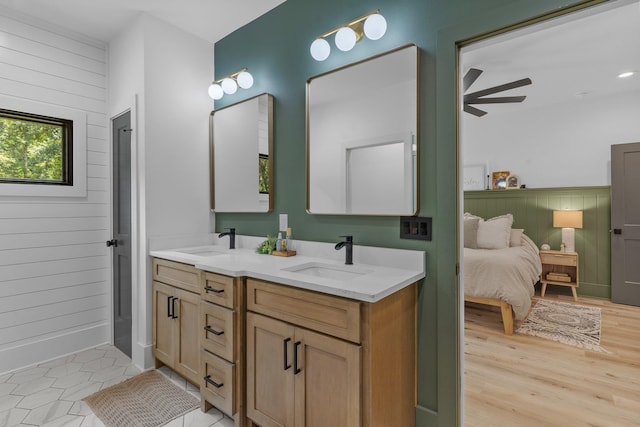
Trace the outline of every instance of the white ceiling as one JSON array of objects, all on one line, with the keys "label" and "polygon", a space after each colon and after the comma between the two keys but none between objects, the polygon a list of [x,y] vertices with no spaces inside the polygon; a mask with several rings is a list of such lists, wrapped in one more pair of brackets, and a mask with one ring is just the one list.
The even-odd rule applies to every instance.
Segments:
[{"label": "white ceiling", "polygon": [[[640,91],[640,2],[636,0],[620,0],[528,27],[476,43],[461,49],[461,69],[464,75],[470,67],[485,71],[466,92],[473,92],[528,77],[532,79],[532,84],[493,96],[527,95],[527,99],[517,107],[529,109],[589,97],[609,96],[621,92]],[[514,109],[514,104],[473,105],[492,114]],[[637,72],[634,76],[626,79],[616,78],[619,73],[632,70]]]},{"label": "white ceiling", "polygon": [[0,5],[13,9],[19,12],[54,24],[97,40],[108,42],[140,13],[145,12],[212,43],[220,39],[282,3],[285,0],[0,0]]}]

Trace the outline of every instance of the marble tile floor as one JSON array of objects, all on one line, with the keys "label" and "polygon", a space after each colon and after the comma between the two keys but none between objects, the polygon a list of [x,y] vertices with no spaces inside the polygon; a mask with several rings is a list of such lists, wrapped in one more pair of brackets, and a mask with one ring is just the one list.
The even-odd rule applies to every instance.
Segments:
[{"label": "marble tile floor", "polygon": [[[82,399],[97,391],[123,381],[139,373],[139,369],[133,365],[128,357],[112,345],[104,345],[38,365],[9,373],[0,375],[0,427],[18,426],[77,427],[95,426],[100,427],[105,426],[92,412]],[[166,424],[167,427],[233,427],[234,421],[213,408],[205,414],[197,409]],[[167,367],[163,367],[158,370],[187,391],[200,398],[199,389],[191,384]]]}]

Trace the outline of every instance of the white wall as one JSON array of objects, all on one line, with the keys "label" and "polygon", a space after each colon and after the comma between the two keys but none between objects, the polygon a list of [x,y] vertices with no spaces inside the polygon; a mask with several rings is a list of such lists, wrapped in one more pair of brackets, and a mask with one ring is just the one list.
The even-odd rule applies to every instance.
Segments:
[{"label": "white wall", "polygon": [[139,215],[135,225],[138,244],[137,268],[134,279],[134,337],[133,360],[140,366],[149,367],[151,362],[151,278],[149,250],[175,245],[201,244],[209,237],[212,219],[209,209],[209,178],[208,117],[213,106],[206,90],[213,76],[213,45],[153,17],[141,15],[128,29],[110,44],[110,81],[111,117],[131,107],[137,97],[136,120],[134,131],[136,184],[134,205]]},{"label": "white wall", "polygon": [[508,170],[520,178],[520,184],[524,184],[529,188],[537,188],[610,185],[610,145],[640,141],[640,127],[637,122],[640,115],[640,92],[635,91],[606,97],[587,96],[569,103],[534,109],[523,109],[510,103],[502,107],[506,112],[495,113],[495,106],[485,108],[492,111],[484,117],[477,117],[464,113],[462,124],[462,157],[464,165],[487,164],[488,172]]},{"label": "white wall", "polygon": [[80,111],[87,116],[87,197],[0,197],[0,373],[106,342],[109,338],[109,256],[104,243],[108,235],[108,154],[106,119],[106,58],[104,45],[60,30],[50,25],[17,16],[5,9],[0,9],[0,94]]}]

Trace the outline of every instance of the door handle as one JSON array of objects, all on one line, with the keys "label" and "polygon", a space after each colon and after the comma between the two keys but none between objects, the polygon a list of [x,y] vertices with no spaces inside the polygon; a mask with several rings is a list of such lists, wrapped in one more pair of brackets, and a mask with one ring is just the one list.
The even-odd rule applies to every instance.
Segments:
[{"label": "door handle", "polygon": [[113,239],[106,241],[106,246],[109,247],[114,246],[112,247],[117,247],[118,245],[118,241],[116,239]]},{"label": "door handle", "polygon": [[178,299],[177,297],[172,297],[172,303],[171,301],[172,309],[172,314],[171,318],[173,319],[177,319],[179,317],[175,315],[175,301],[179,300]]},{"label": "door handle", "polygon": [[618,228],[614,228],[613,231],[613,233],[617,235],[621,235],[622,234],[622,230]]},{"label": "door handle", "polygon": [[172,309],[172,298],[171,296],[167,296],[167,313],[168,313],[167,317],[172,318],[173,318]]},{"label": "door handle", "polygon": [[224,292],[224,289],[221,289],[221,290],[213,288],[209,286],[205,286],[205,291],[207,292],[222,293]]},{"label": "door handle", "polygon": [[296,375],[301,372],[301,369],[299,369],[298,364],[298,348],[301,343],[301,341],[297,341],[294,345],[294,375]]},{"label": "door handle", "polygon": [[283,340],[283,358],[284,362],[283,364],[283,368],[285,371],[292,367],[291,366],[288,362],[288,354],[287,349],[288,351],[288,344],[291,340],[291,338],[287,338]]}]

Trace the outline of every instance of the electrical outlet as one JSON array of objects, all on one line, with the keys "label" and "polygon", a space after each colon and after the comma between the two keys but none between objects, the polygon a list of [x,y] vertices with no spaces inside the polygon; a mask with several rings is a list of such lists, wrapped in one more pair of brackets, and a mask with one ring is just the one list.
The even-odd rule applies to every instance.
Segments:
[{"label": "electrical outlet", "polygon": [[279,230],[282,231],[286,231],[288,227],[288,214],[279,214]]},{"label": "electrical outlet", "polygon": [[432,217],[400,217],[400,238],[405,239],[423,240],[430,241],[432,240]]}]

